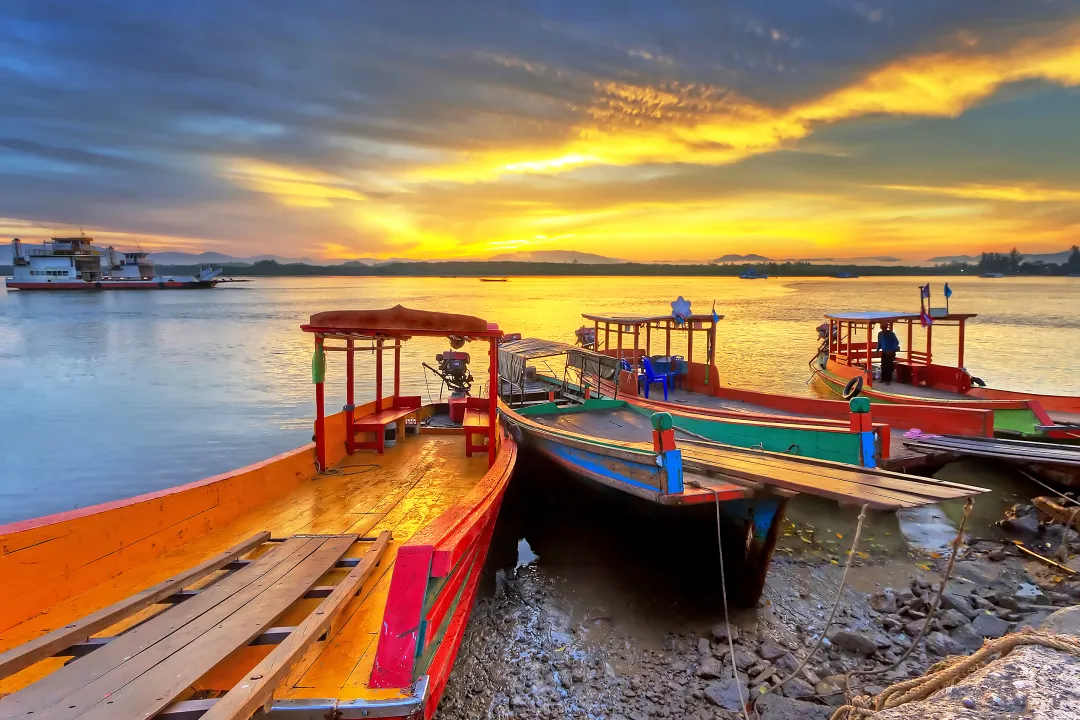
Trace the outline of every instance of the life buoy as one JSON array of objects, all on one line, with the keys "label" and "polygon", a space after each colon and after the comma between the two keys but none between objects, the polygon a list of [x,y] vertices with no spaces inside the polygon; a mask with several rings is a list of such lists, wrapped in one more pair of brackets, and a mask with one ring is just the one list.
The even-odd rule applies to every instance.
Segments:
[{"label": "life buoy", "polygon": [[864,379],[862,374],[851,379],[845,386],[843,393],[843,397],[845,400],[849,400],[859,395],[863,389],[864,383]]}]

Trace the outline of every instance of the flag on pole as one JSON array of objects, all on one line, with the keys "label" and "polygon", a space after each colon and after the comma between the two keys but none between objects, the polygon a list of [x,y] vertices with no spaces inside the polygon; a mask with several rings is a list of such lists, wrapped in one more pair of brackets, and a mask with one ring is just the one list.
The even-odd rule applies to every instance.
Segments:
[{"label": "flag on pole", "polygon": [[946,299],[951,298],[952,294],[953,294],[952,291],[949,286],[948,283],[945,283],[944,288],[944,295]]},{"label": "flag on pole", "polygon": [[933,321],[931,317],[925,309],[922,309],[920,313],[920,321],[923,327],[928,327],[932,325]]},{"label": "flag on pole", "polygon": [[921,289],[921,297],[925,299],[930,299],[930,285],[928,282],[925,286],[921,286],[920,291]]}]

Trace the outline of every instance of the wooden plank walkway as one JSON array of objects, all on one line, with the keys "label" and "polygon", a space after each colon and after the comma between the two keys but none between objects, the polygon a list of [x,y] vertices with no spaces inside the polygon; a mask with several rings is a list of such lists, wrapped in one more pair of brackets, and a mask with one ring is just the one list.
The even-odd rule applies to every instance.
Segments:
[{"label": "wooden plank walkway", "polygon": [[1033,441],[967,437],[946,435],[947,436],[927,436],[905,441],[906,445],[919,449],[925,452],[943,453],[996,458],[1035,463],[1049,463],[1080,467],[1080,446]]},{"label": "wooden plank walkway", "polygon": [[[356,535],[324,536],[297,536],[275,544],[267,552],[177,605],[124,632],[86,656],[60,668],[35,683],[0,700],[0,718],[48,718],[52,720],[153,718],[190,686],[235,651],[251,643],[337,563],[358,539]],[[350,597],[371,568],[360,562],[361,572],[344,588],[330,592],[336,614],[343,597]],[[278,656],[285,670],[295,662],[292,652]],[[388,535],[381,538],[380,552],[387,543]]]},{"label": "wooden plank walkway", "polygon": [[961,498],[984,493],[986,489],[887,471],[776,453],[738,448],[708,442],[682,441],[681,446],[685,470],[736,483],[751,483],[775,487],[785,491],[812,494],[852,504],[868,504],[872,509],[892,510],[929,504],[948,499]]}]

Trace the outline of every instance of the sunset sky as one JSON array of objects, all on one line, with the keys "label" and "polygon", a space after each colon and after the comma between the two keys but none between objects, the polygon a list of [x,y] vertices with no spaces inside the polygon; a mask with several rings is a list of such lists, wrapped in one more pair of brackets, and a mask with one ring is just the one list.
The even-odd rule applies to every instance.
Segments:
[{"label": "sunset sky", "polygon": [[756,253],[775,258],[891,256],[911,260],[986,250],[1058,251],[1080,241],[1080,0],[535,0],[530,2],[203,0],[4,1],[0,7],[0,234],[33,241],[79,228],[116,247],[316,257],[471,258],[534,250],[577,250],[644,261],[707,260],[729,253]]}]

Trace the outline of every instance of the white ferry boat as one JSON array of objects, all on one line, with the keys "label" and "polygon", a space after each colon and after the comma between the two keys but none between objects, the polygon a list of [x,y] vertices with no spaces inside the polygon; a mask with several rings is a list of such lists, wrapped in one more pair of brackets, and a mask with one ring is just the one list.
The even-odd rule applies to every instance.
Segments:
[{"label": "white ferry boat", "polygon": [[162,276],[157,274],[153,263],[146,252],[120,252],[111,247],[100,249],[92,246],[93,238],[83,237],[53,238],[41,247],[25,248],[19,238],[12,240],[13,276],[6,278],[6,287],[10,289],[29,290],[104,290],[213,288],[220,280],[221,269],[202,265],[197,276]]},{"label": "white ferry boat", "polygon": [[757,269],[753,267],[747,267],[739,276],[740,279],[768,279],[768,274],[759,273]]}]

